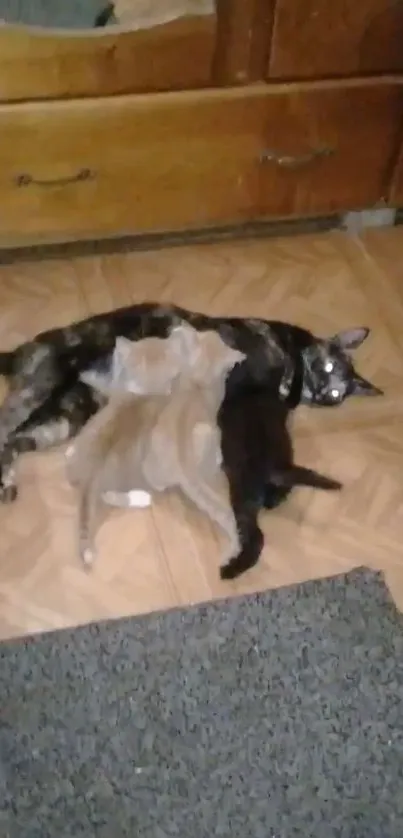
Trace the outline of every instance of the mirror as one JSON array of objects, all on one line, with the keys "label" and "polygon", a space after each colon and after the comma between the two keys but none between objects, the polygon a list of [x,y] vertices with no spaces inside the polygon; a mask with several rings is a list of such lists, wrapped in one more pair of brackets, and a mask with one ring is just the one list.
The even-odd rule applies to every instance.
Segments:
[{"label": "mirror", "polygon": [[0,0],[0,21],[7,24],[17,24],[43,27],[47,28],[80,29],[91,29],[98,26],[104,26],[117,22],[114,12],[114,5],[106,0]]},{"label": "mirror", "polygon": [[100,28],[118,25],[135,29],[147,29],[186,16],[208,15],[214,13],[215,0],[116,0],[112,2],[105,0],[0,0],[0,23],[76,30]]}]

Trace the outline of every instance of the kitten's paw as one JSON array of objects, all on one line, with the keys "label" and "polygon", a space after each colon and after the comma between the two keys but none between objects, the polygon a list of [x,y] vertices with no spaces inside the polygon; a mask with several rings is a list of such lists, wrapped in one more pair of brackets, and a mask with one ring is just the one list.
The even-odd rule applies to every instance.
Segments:
[{"label": "kitten's paw", "polygon": [[127,492],[118,492],[108,490],[103,493],[102,497],[105,503],[111,506],[122,508],[146,508],[151,506],[151,496],[149,493],[142,490],[131,490]]},{"label": "kitten's paw", "polygon": [[80,556],[83,564],[86,570],[90,570],[92,568],[96,555],[95,551],[91,547],[86,546],[80,550]]}]

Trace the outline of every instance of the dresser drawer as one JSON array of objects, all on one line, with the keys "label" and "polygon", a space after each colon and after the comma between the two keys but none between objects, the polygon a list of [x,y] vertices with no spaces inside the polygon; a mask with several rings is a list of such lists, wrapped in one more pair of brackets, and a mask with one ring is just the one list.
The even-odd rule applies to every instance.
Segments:
[{"label": "dresser drawer", "polygon": [[258,161],[265,116],[266,98],[259,85],[258,92],[249,95],[239,91],[207,91],[118,97],[54,103],[30,103],[0,107],[0,240],[45,238],[56,239],[98,237],[203,227],[216,224],[246,220],[255,214],[258,199],[260,168]]},{"label": "dresser drawer", "polygon": [[[84,30],[55,30],[22,26],[0,25],[0,102],[30,100],[101,96],[124,93],[196,88],[210,85],[216,36],[216,13],[182,16],[157,25],[146,25],[142,28],[110,26],[104,29]],[[209,8],[213,1],[207,0],[198,6]],[[164,15],[169,17],[168,8],[164,6]]]},{"label": "dresser drawer", "polygon": [[2,150],[0,157],[0,243],[4,245],[42,240],[63,240],[201,228],[271,217],[306,216],[374,205],[385,195],[391,160],[396,153],[400,122],[403,115],[402,85],[391,81],[342,84],[256,85],[245,88],[49,103],[30,103],[0,107]]},{"label": "dresser drawer", "polygon": [[399,71],[403,71],[403,3],[395,0],[318,0],[276,0],[271,50],[267,77],[275,79],[302,79],[344,76]]},{"label": "dresser drawer", "polygon": [[304,216],[326,214],[374,206],[388,195],[391,164],[397,152],[400,123],[403,116],[403,84],[392,80],[369,81],[335,82],[273,86],[273,94],[268,100],[265,131],[265,147],[262,155],[259,212],[262,216]]}]

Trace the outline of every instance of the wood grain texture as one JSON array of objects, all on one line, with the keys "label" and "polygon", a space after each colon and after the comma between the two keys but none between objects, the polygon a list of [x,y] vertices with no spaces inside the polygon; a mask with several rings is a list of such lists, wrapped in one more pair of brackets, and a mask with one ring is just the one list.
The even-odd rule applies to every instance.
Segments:
[{"label": "wood grain texture", "polygon": [[150,509],[111,513],[98,534],[99,558],[91,574],[84,571],[76,555],[76,495],[66,481],[63,449],[49,454],[23,456],[18,465],[21,497],[10,507],[0,506],[0,638],[251,592],[345,571],[360,564],[384,570],[398,604],[403,607],[403,351],[401,321],[403,308],[402,229],[371,231],[359,238],[337,233],[166,249],[155,251],[18,263],[0,266],[0,344],[2,348],[33,336],[35,332],[124,304],[151,299],[176,303],[210,313],[258,316],[292,321],[327,336],[340,329],[365,324],[373,331],[354,356],[357,369],[386,390],[383,399],[351,399],[338,409],[299,408],[291,425],[298,461],[344,481],[341,495],[298,488],[280,509],[259,516],[267,541],[258,566],[235,582],[221,582],[217,570],[225,552],[219,533],[201,514],[184,504],[176,494],[157,500]]},{"label": "wood grain texture", "polygon": [[274,12],[275,0],[217,0],[217,39],[214,66],[214,83],[221,85],[235,85],[264,79],[266,71]]},{"label": "wood grain texture", "polygon": [[267,74],[270,79],[301,79],[395,72],[403,72],[403,4],[398,0],[363,0],[356,2],[345,0],[277,0],[271,51]]},{"label": "wood grain texture", "polygon": [[[239,88],[49,103],[27,103],[0,107],[2,150],[0,161],[0,243],[4,245],[50,239],[65,240],[203,228],[261,218],[318,214],[375,204],[385,193],[388,162],[397,149],[397,136],[403,109],[402,83],[393,80],[268,86],[260,84]],[[268,148],[281,155],[302,156],[326,144],[335,151],[330,158],[309,161],[290,169],[272,162],[260,163],[261,153]]]},{"label": "wood grain texture", "polygon": [[32,27],[0,26],[0,101],[11,101],[102,96],[123,93],[203,87],[211,84],[212,62],[215,48],[216,14],[178,19],[150,29],[139,30],[117,27],[78,31],[46,30]]}]

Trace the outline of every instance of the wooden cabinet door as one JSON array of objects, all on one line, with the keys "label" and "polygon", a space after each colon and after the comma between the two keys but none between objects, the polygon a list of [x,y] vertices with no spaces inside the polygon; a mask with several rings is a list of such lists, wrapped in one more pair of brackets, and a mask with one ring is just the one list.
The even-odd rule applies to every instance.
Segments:
[{"label": "wooden cabinet door", "polygon": [[231,85],[244,84],[251,81],[261,80],[265,78],[270,42],[275,4],[276,0],[217,0],[217,40],[214,67],[214,82],[218,85]]},{"label": "wooden cabinet door", "polygon": [[391,163],[396,154],[401,120],[403,113],[403,84],[384,81],[363,81],[342,83],[334,82],[280,86],[274,85],[267,100],[265,139],[265,151],[261,168],[260,214],[268,216],[299,216],[317,215],[374,206],[387,195]]},{"label": "wooden cabinet door", "polygon": [[399,71],[403,71],[403,3],[398,0],[319,0],[277,0],[267,77],[275,79],[302,79],[344,76]]}]

